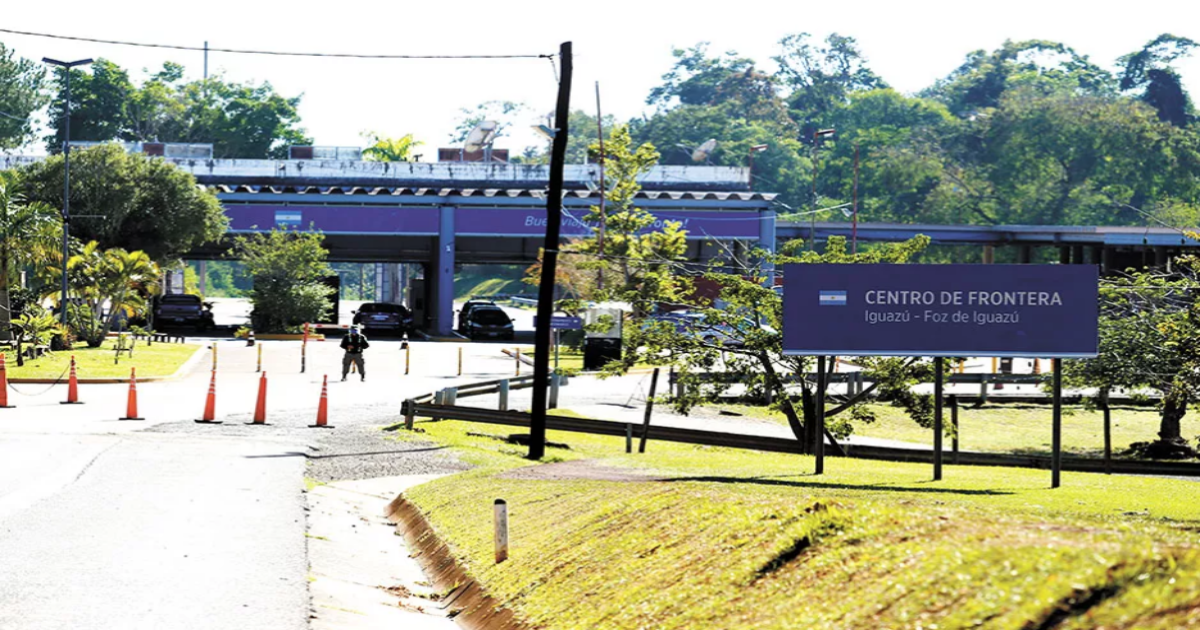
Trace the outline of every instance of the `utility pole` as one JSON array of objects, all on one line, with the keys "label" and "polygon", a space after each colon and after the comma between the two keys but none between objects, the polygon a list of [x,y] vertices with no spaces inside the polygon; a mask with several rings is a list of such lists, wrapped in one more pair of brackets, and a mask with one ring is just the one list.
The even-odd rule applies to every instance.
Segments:
[{"label": "utility pole", "polygon": [[530,428],[531,426],[529,459],[538,460],[544,456],[545,448],[547,389],[549,373],[550,338],[562,209],[564,166],[567,145],[571,82],[573,70],[572,42],[564,42],[560,48],[561,75],[556,106],[554,136],[552,145],[547,202],[547,220],[538,301],[535,337],[534,378]]},{"label": "utility pole", "polygon": [[[606,226],[605,181],[605,159],[602,116],[601,112],[599,84],[597,80],[595,84],[596,92],[597,120],[598,132],[599,158],[600,226],[597,243],[600,259],[603,264],[604,259],[604,239]],[[598,289],[604,289],[604,270],[602,264],[598,269]]]},{"label": "utility pole", "polygon": [[203,69],[203,77],[205,81],[208,77],[208,41],[205,41],[204,44]]}]

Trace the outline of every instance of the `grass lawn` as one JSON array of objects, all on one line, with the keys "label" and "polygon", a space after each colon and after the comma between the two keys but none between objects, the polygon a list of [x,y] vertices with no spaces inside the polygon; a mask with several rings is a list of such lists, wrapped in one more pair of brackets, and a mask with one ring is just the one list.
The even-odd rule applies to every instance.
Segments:
[{"label": "grass lawn", "polygon": [[[583,371],[583,352],[574,350],[564,344],[559,351],[559,367],[565,372],[569,374],[577,373]],[[521,347],[521,355],[532,360],[536,354],[533,346]],[[637,369],[655,367],[644,363],[638,363],[633,367]],[[550,357],[550,366],[552,370],[554,366],[554,354],[552,346]],[[661,371],[664,376],[667,372],[668,368],[663,366]],[[666,382],[661,380],[660,385]]]},{"label": "grass lawn", "polygon": [[[557,628],[1129,628],[1181,628],[1200,623],[1200,483],[1181,480],[1066,473],[1062,489],[1049,490],[1049,471],[947,466],[944,482],[930,482],[930,466],[829,458],[824,476],[813,477],[811,457],[650,442],[647,454],[624,454],[624,439],[550,431],[547,440],[567,446],[548,449],[549,461],[576,462],[570,466],[653,476],[654,480],[596,481],[537,473],[523,457],[527,449],[502,439],[521,429],[449,421],[417,423],[422,434],[395,433],[399,439],[430,439],[450,446],[479,468],[413,488],[407,493],[482,585],[532,627]],[[498,565],[492,559],[491,500],[503,497],[509,504],[510,560]]]},{"label": "grass lawn", "polygon": [[55,379],[63,375],[68,368],[71,356],[75,356],[78,378],[128,378],[131,367],[136,367],[138,377],[169,376],[175,373],[193,354],[200,346],[194,344],[158,343],[148,346],[142,341],[135,348],[131,359],[128,354],[122,353],[118,364],[114,364],[113,340],[108,340],[99,348],[88,348],[83,344],[77,344],[74,350],[55,352],[33,360],[26,360],[24,367],[17,367],[15,359],[10,357],[6,362],[8,378],[44,378]]},{"label": "grass lawn", "polygon": [[[1052,406],[1014,403],[1006,404],[995,403],[977,409],[960,405],[959,412],[960,449],[965,450],[1042,454],[1050,454]],[[1103,456],[1103,417],[1100,411],[1091,411],[1080,405],[1065,405],[1063,417],[1063,452],[1080,455]],[[932,444],[932,432],[917,425],[902,409],[885,404],[871,404],[870,408],[878,419],[872,424],[855,424],[855,435],[898,440],[923,444]],[[1120,406],[1112,409],[1112,437],[1114,454],[1118,454],[1132,443],[1155,440],[1159,427],[1159,415],[1155,407]],[[748,416],[766,418],[786,424],[783,414],[760,406],[724,404],[708,408],[728,410]],[[1191,440],[1200,435],[1200,419],[1194,413],[1183,418],[1183,435]],[[947,406],[944,421],[949,429],[950,411]],[[944,447],[951,448],[948,440]]]}]

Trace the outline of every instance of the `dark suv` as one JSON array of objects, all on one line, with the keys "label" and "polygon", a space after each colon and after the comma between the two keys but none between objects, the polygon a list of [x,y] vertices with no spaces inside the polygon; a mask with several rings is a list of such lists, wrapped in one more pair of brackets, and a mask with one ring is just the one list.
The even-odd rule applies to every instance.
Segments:
[{"label": "dark suv", "polygon": [[154,321],[154,326],[161,329],[184,326],[189,326],[199,330],[211,328],[213,323],[211,311],[207,309],[199,296],[187,294],[170,294],[161,296],[155,298],[153,307]]},{"label": "dark suv", "polygon": [[479,304],[473,306],[468,310],[465,306],[460,315],[460,331],[471,339],[495,339],[514,340],[514,330],[512,320],[501,308],[493,304]]},{"label": "dark suv", "polygon": [[468,299],[462,306],[458,313],[457,330],[460,334],[466,335],[468,332],[468,322],[472,310],[479,307],[497,307],[494,301],[487,299]]},{"label": "dark suv", "polygon": [[399,334],[412,332],[413,318],[410,311],[402,305],[389,303],[364,303],[358,310],[354,311],[353,324],[359,325],[365,330],[373,330],[393,332]]}]

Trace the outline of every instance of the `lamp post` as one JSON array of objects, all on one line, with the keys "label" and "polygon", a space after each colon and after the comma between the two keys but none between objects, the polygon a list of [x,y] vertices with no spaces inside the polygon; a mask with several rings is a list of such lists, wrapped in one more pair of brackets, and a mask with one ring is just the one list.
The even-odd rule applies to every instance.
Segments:
[{"label": "lamp post", "polygon": [[766,144],[757,145],[751,146],[749,150],[748,175],[748,190],[752,192],[753,190],[753,165],[755,153],[762,152],[768,149],[768,145]]},{"label": "lamp post", "polygon": [[811,205],[813,212],[810,228],[809,250],[813,252],[814,248],[813,238],[815,231],[815,217],[818,201],[816,187],[818,168],[818,147],[820,138],[833,135],[836,129],[824,129],[814,130],[812,146],[812,167],[813,171],[812,176]]},{"label": "lamp post", "polygon": [[62,293],[60,306],[61,312],[61,323],[66,327],[68,319],[68,281],[67,270],[69,226],[70,217],[69,204],[70,106],[70,72],[73,67],[92,63],[92,58],[66,62],[44,57],[43,62],[64,69],[65,79],[63,155],[64,153],[64,185],[62,218],[63,222],[62,257]]}]

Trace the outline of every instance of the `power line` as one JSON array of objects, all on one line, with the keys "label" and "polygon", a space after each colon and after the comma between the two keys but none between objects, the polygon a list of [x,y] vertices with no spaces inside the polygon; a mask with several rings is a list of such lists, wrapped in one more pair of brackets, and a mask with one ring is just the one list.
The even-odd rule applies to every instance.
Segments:
[{"label": "power line", "polygon": [[282,56],[371,59],[438,59],[455,60],[480,59],[553,59],[555,55],[549,54],[474,55],[421,55],[328,53],[255,50],[147,43],[50,34],[0,28],[0,33],[4,33],[53,39],[77,41],[105,44],[202,52],[206,51],[239,54]]}]

